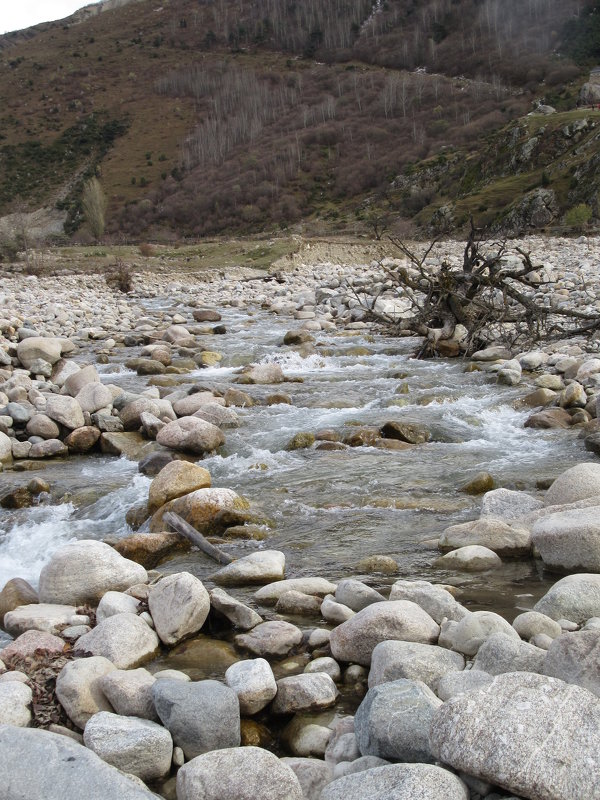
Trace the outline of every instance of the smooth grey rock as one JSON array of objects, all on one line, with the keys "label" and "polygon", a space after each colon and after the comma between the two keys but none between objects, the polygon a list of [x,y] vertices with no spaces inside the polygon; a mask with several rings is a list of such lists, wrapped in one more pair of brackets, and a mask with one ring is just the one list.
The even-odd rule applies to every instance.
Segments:
[{"label": "smooth grey rock", "polygon": [[486,611],[476,611],[469,614],[456,624],[450,633],[450,641],[452,649],[469,656],[474,656],[485,640],[494,633],[503,632],[508,636],[520,641],[520,637],[508,622],[498,614]]},{"label": "smooth grey rock", "polygon": [[337,585],[325,579],[317,577],[310,578],[305,578],[287,579],[268,584],[255,592],[254,596],[257,602],[268,605],[275,604],[281,595],[286,592],[292,590],[302,592],[306,594],[324,597],[325,595],[335,593]]},{"label": "smooth grey rock", "polygon": [[272,712],[276,714],[284,714],[322,710],[335,704],[339,693],[329,674],[322,673],[304,673],[283,678],[277,681],[277,693],[271,707]]},{"label": "smooth grey rock", "polygon": [[88,633],[78,639],[75,648],[75,654],[89,654],[107,657],[118,669],[126,669],[138,666],[152,657],[159,648],[159,641],[157,636],[146,623],[137,616],[129,613],[120,613],[107,618]]},{"label": "smooth grey rock", "polygon": [[[27,728],[16,728],[12,726],[0,726],[0,783],[3,800],[71,800],[77,798],[88,800],[156,800],[156,795],[102,760],[90,750],[66,736],[39,729]],[[15,769],[15,764],[31,765],[32,768]],[[44,766],[33,769],[33,765]]]},{"label": "smooth grey rock", "polygon": [[152,689],[155,707],[159,717],[171,734],[176,745],[182,748],[188,760],[212,750],[218,750],[224,747],[240,747],[240,708],[236,693],[230,688],[217,681],[209,680],[188,683],[178,680],[161,679],[156,681]]},{"label": "smooth grey rock", "polygon": [[444,701],[461,694],[486,687],[492,682],[494,678],[486,672],[471,669],[458,672],[454,672],[448,673],[440,678],[436,692],[439,698]]},{"label": "smooth grey rock", "polygon": [[5,679],[0,684],[0,725],[10,725],[20,727],[27,727],[31,721],[32,717],[30,708],[33,696],[31,688],[20,681],[9,681]]},{"label": "smooth grey rock", "polygon": [[69,352],[74,349],[72,343],[66,340],[55,337],[38,337],[34,336],[21,340],[17,346],[17,357],[22,366],[28,370],[34,361],[40,359],[52,365],[58,361],[63,353]]},{"label": "smooth grey rock", "polygon": [[258,800],[303,800],[302,788],[292,769],[267,750],[251,746],[241,748],[217,750],[195,758],[180,769],[177,776],[177,800]]},{"label": "smooth grey rock", "polygon": [[269,657],[284,656],[301,643],[302,639],[302,633],[300,629],[288,622],[278,620],[261,623],[245,634],[238,634],[234,640],[237,646],[248,651],[259,657],[265,656]]},{"label": "smooth grey rock", "polygon": [[529,513],[538,510],[544,506],[544,502],[537,498],[533,497],[525,492],[515,491],[504,488],[500,488],[486,492],[482,500],[481,517],[492,517],[499,518],[507,522],[519,519]]},{"label": "smooth grey rock", "polygon": [[156,631],[162,642],[168,645],[175,644],[187,636],[199,631],[207,618],[210,608],[210,601],[208,593],[201,581],[187,571],[166,576],[149,588],[148,605]]},{"label": "smooth grey rock", "polygon": [[468,545],[456,549],[435,560],[433,566],[442,569],[447,569],[465,571],[481,571],[498,568],[502,565],[501,558],[491,549],[478,545]]},{"label": "smooth grey rock", "polygon": [[121,556],[115,549],[104,543],[96,540],[79,540],[62,546],[53,553],[48,563],[43,567],[40,575],[39,590],[40,601],[44,603],[59,603],[77,605],[88,603],[96,605],[107,591],[112,590],[121,591],[137,583],[146,583],[148,579],[146,570],[140,565]]},{"label": "smooth grey rock", "polygon": [[108,712],[99,712],[90,718],[85,727],[83,735],[85,745],[105,761],[123,772],[135,775],[146,782],[164,777],[170,771],[173,749],[173,742],[170,734],[164,727],[148,720],[135,717],[127,717]]},{"label": "smooth grey rock", "polygon": [[380,602],[370,605],[332,631],[330,641],[332,656],[339,661],[354,662],[366,666],[370,664],[373,649],[378,643],[389,639],[427,643],[436,642],[439,634],[439,627],[425,611],[413,602],[400,600]]},{"label": "smooth grey rock", "polygon": [[128,670],[115,670],[108,673],[99,679],[99,686],[103,694],[117,714],[124,716],[133,716],[155,721],[157,717],[152,696],[152,687],[156,680],[154,676],[144,668]]},{"label": "smooth grey rock", "polygon": [[497,632],[488,637],[480,647],[474,660],[473,669],[480,670],[492,675],[497,675],[508,672],[522,671],[536,673],[541,673],[546,656],[546,651],[511,636],[507,636],[504,632]]},{"label": "smooth grey rock", "polygon": [[333,735],[332,729],[324,724],[319,716],[299,714],[295,714],[282,732],[281,740],[287,749],[293,756],[322,758]]},{"label": "smooth grey rock", "polygon": [[56,696],[70,719],[78,727],[83,729],[89,718],[100,711],[112,711],[112,707],[102,691],[101,684],[101,679],[117,668],[110,660],[101,656],[70,660],[63,668],[56,679]]},{"label": "smooth grey rock", "polygon": [[356,613],[350,608],[336,601],[332,595],[326,595],[321,604],[320,609],[320,613],[324,620],[332,624],[340,624],[352,618]]},{"label": "smooth grey rock", "polygon": [[319,800],[321,792],[326,785],[332,780],[332,772],[330,766],[323,761],[314,758],[292,757],[285,757],[280,759],[281,762],[291,768],[300,783],[304,800]]},{"label": "smooth grey rock", "polygon": [[285,570],[285,556],[283,552],[272,550],[261,550],[240,558],[225,566],[213,575],[213,579],[217,584],[225,586],[240,586],[254,584],[270,583],[284,578]]},{"label": "smooth grey rock", "polygon": [[380,766],[390,765],[388,761],[374,756],[363,756],[352,761],[342,761],[336,764],[333,768],[333,779],[336,780],[341,777],[376,768]]},{"label": "smooth grey rock", "polygon": [[580,632],[564,633],[554,639],[548,649],[543,669],[544,674],[560,679],[570,684],[576,684],[586,689],[600,698],[600,630],[585,630]]},{"label": "smooth grey rock", "polygon": [[282,594],[275,605],[275,611],[282,615],[318,616],[321,609],[322,603],[319,597],[292,590]]},{"label": "smooth grey rock", "polygon": [[418,581],[398,580],[392,586],[389,599],[393,601],[400,600],[406,600],[414,602],[430,615],[439,625],[444,618],[458,621],[468,613],[446,589],[426,581]]},{"label": "smooth grey rock", "polygon": [[225,682],[236,694],[239,700],[241,714],[252,715],[257,713],[265,707],[275,696],[277,692],[277,685],[270,665],[264,658],[244,660],[235,663],[228,668],[225,673]]},{"label": "smooth grey rock", "polygon": [[96,619],[97,623],[101,622],[109,617],[119,613],[128,613],[137,614],[139,604],[139,600],[123,592],[107,591],[102,597],[96,610]]},{"label": "smooth grey rock", "polygon": [[339,778],[325,787],[319,800],[374,800],[468,800],[469,793],[464,783],[456,776],[443,768],[427,764],[395,764],[366,770]]},{"label": "smooth grey rock", "polygon": [[334,682],[339,682],[341,679],[341,670],[339,664],[332,658],[325,656],[314,659],[307,664],[304,669],[304,673],[308,673],[323,672],[329,675]]},{"label": "smooth grey rock", "polygon": [[245,630],[249,630],[264,621],[256,611],[230,595],[220,588],[216,588],[209,591],[210,600],[212,607],[217,611],[222,614],[231,622],[233,626]]},{"label": "smooth grey rock", "polygon": [[173,449],[200,455],[215,450],[223,444],[225,439],[221,430],[216,426],[199,418],[188,416],[171,422],[159,431],[156,439],[159,444]]},{"label": "smooth grey rock", "polygon": [[[72,397],[76,397],[83,388],[89,385],[99,385],[100,378],[94,365],[87,365],[69,375],[64,381],[63,388],[66,393]],[[112,402],[112,393],[109,401]]]},{"label": "smooth grey rock", "polygon": [[338,583],[335,593],[335,600],[357,612],[374,603],[386,600],[381,594],[364,583],[354,579],[344,579]]},{"label": "smooth grey rock", "polygon": [[33,603],[26,605],[19,606],[13,610],[7,612],[4,616],[3,628],[15,638],[27,630],[38,630],[57,635],[65,625],[70,625],[72,619],[77,616],[75,605],[64,605],[40,603]]},{"label": "smooth grey rock", "polygon": [[560,634],[562,630],[559,624],[548,616],[535,611],[529,611],[518,615],[513,621],[513,626],[521,638],[529,641],[536,636],[544,634],[553,639]]},{"label": "smooth grey rock", "polygon": [[545,502],[546,506],[562,505],[593,497],[597,497],[600,493],[600,465],[596,462],[582,462],[568,469],[554,481],[546,493]]},{"label": "smooth grey rock", "polygon": [[572,800],[576,797],[594,797],[600,785],[600,742],[597,733],[600,722],[600,702],[586,690],[549,677],[519,672],[500,675],[485,689],[465,693],[446,702],[435,712],[430,733],[431,746],[436,757],[454,768],[533,800]]},{"label": "smooth grey rock", "polygon": [[435,710],[442,703],[423,682],[401,679],[370,688],[354,716],[354,725],[357,742],[362,755],[371,755],[396,761],[425,763],[435,761],[429,745],[429,728]]},{"label": "smooth grey rock", "polygon": [[401,678],[422,681],[435,693],[440,678],[447,673],[464,669],[465,663],[464,657],[460,654],[435,645],[397,641],[385,641],[378,644],[373,651],[368,683],[370,688],[386,682],[394,681]]},{"label": "smooth grey rock", "polygon": [[56,422],[71,430],[84,426],[85,423],[82,409],[76,399],[65,395],[47,395],[45,407],[42,410],[45,415]]},{"label": "smooth grey rock", "polygon": [[551,514],[537,521],[532,527],[532,540],[546,566],[569,570],[579,569],[600,572],[600,505],[589,508],[563,511]]},{"label": "smooth grey rock", "polygon": [[580,574],[570,575],[558,581],[548,591],[536,604],[533,610],[544,614],[557,621],[565,619],[577,624],[582,624],[592,617],[600,615],[600,575],[596,574],[582,573]]},{"label": "smooth grey rock", "polygon": [[108,407],[112,406],[113,396],[109,388],[100,383],[91,383],[82,387],[80,391],[76,394],[75,398],[83,411],[91,414]]},{"label": "smooth grey rock", "polygon": [[352,717],[352,730],[344,732],[344,725],[337,727],[329,743],[325,752],[325,760],[328,764],[333,765],[342,762],[351,762],[361,757],[354,729],[354,720]]},{"label": "smooth grey rock", "polygon": [[530,553],[531,547],[531,533],[527,528],[519,526],[516,522],[511,524],[491,516],[487,516],[479,519],[450,526],[444,530],[439,540],[439,548],[443,551],[450,550],[473,545],[486,547],[500,555],[513,556]]}]

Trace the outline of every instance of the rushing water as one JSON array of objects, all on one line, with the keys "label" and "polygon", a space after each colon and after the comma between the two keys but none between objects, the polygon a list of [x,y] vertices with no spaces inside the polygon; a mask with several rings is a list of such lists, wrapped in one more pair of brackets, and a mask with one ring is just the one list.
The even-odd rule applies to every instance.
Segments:
[{"label": "rushing water", "polygon": [[[553,579],[540,573],[532,561],[507,562],[501,569],[480,575],[450,574],[430,566],[437,554],[431,543],[448,525],[477,517],[479,500],[460,493],[458,488],[482,469],[491,472],[500,486],[536,492],[536,480],[555,477],[568,466],[586,458],[580,441],[566,431],[533,431],[522,427],[528,412],[515,410],[514,401],[525,389],[497,386],[486,373],[466,372],[462,361],[420,361],[410,358],[414,342],[355,332],[316,333],[316,351],[303,357],[297,350],[281,346],[284,332],[295,325],[288,320],[257,310],[252,315],[232,310],[223,316],[228,332],[205,343],[223,354],[221,365],[185,376],[185,381],[223,390],[231,383],[235,369],[249,362],[278,362],[293,381],[280,386],[242,386],[258,401],[276,391],[287,391],[294,403],[238,409],[240,428],[227,430],[224,451],[201,462],[212,474],[213,485],[229,487],[249,498],[273,523],[273,530],[264,542],[240,542],[224,546],[237,556],[261,546],[285,551],[288,576],[317,574],[333,578],[356,575],[358,562],[367,555],[386,554],[398,560],[400,576],[454,583],[464,589],[463,600],[479,607],[491,606],[510,615],[516,607],[528,607]],[[150,480],[138,474],[135,462],[103,456],[90,456],[49,463],[39,473],[51,483],[52,491],[33,508],[0,512],[0,588],[10,577],[21,576],[35,583],[41,569],[53,550],[70,539],[128,535],[125,512],[146,497]],[[336,451],[284,449],[295,432],[324,429],[347,430],[354,425],[379,425],[390,419],[425,424],[432,431],[432,442],[398,452],[367,447]],[[139,391],[148,382],[122,366],[137,350],[117,350],[110,364],[99,367],[104,381]],[[200,553],[190,553],[160,567],[167,572],[188,569],[204,579],[215,569]],[[0,486],[28,483],[33,473],[8,472],[0,475]],[[375,575],[376,586],[393,579]],[[149,314],[161,307],[155,302]]]}]

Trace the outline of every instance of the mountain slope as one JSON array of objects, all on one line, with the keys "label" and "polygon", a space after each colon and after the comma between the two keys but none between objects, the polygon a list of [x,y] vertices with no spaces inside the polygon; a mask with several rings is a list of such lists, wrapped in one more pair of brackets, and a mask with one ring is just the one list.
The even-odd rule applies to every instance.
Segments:
[{"label": "mountain slope", "polygon": [[307,0],[295,3],[278,0],[138,0],[91,15],[85,10],[60,23],[50,23],[0,39],[0,214],[56,203],[68,213],[67,231],[76,231],[81,223],[79,200],[83,180],[93,174],[99,176],[109,200],[108,231],[114,235],[161,239],[236,231],[245,233],[303,223],[332,229],[364,227],[377,207],[394,214],[434,213],[446,196],[441,188],[398,192],[398,175],[409,181],[417,163],[460,152],[462,160],[476,158],[482,137],[528,112],[534,99],[562,93],[566,107],[575,105],[576,88],[568,98],[562,89],[570,82],[577,88],[587,73],[560,51],[562,31],[577,21],[580,0],[385,0]]}]

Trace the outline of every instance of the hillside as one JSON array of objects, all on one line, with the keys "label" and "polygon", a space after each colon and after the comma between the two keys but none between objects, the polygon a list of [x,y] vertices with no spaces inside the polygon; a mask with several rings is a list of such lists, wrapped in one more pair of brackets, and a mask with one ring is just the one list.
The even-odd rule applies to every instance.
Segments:
[{"label": "hillside", "polygon": [[[556,222],[573,202],[597,203],[594,188],[583,198],[575,168],[585,170],[599,151],[593,114],[565,148],[550,138],[554,120],[542,135],[529,131],[533,101],[551,102],[566,113],[575,108],[578,91],[595,56],[594,15],[582,11],[580,0],[344,0],[308,0],[291,4],[275,0],[139,0],[125,4],[111,1],[100,14],[85,9],[67,20],[0,37],[0,215],[54,205],[64,213],[66,234],[85,238],[80,203],[83,180],[98,175],[108,198],[107,232],[115,238],[166,240],[228,232],[249,233],[294,227],[314,231],[378,232],[391,219],[416,219],[425,226],[440,207],[453,206],[445,220],[457,225],[474,210],[488,222],[497,222],[518,194],[555,180]],[[528,134],[538,139],[528,166],[514,160],[512,152]],[[490,185],[506,180],[506,195]],[[587,151],[576,153],[583,137]]]}]

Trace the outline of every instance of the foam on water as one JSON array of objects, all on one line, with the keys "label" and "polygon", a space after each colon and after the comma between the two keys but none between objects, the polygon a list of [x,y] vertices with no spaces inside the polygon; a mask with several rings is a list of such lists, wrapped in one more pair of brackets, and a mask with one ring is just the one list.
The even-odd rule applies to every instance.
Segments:
[{"label": "foam on water", "polygon": [[36,585],[41,569],[55,549],[75,538],[74,532],[69,525],[69,520],[74,510],[74,506],[70,502],[56,507],[40,506],[29,509],[26,517],[23,521],[12,526],[4,535],[0,543],[0,588],[11,578],[18,577],[23,578]]},{"label": "foam on water", "polygon": [[125,521],[125,512],[147,494],[150,479],[140,474],[136,474],[126,485],[108,493],[84,508],[78,508],[71,502],[55,505],[44,504],[14,512],[14,522],[0,540],[0,588],[12,577],[22,577],[36,585],[39,577],[40,570],[57,548],[70,541],[81,539],[102,539],[110,535],[122,536],[131,531]]},{"label": "foam on water", "polygon": [[293,452],[279,450],[275,452],[262,448],[249,446],[244,450],[249,450],[248,454],[234,453],[228,456],[215,455],[202,461],[202,465],[209,471],[214,482],[224,482],[241,477],[252,472],[258,475],[280,473],[297,468],[302,462],[300,457]]}]

